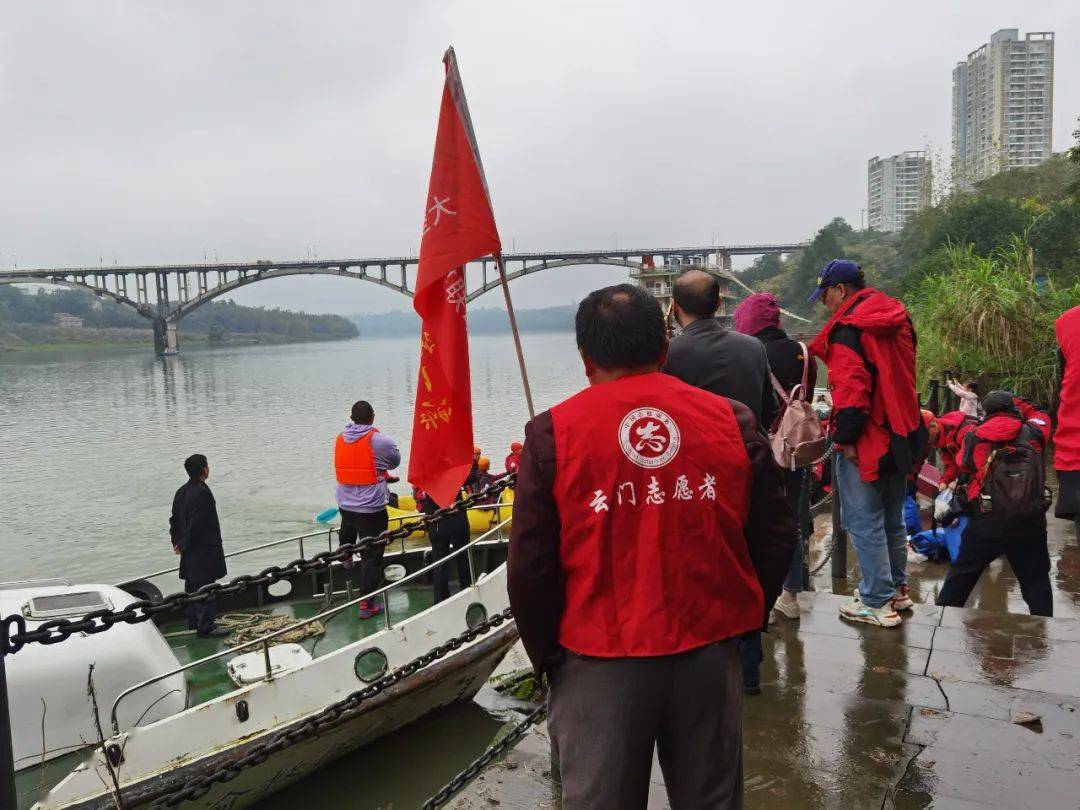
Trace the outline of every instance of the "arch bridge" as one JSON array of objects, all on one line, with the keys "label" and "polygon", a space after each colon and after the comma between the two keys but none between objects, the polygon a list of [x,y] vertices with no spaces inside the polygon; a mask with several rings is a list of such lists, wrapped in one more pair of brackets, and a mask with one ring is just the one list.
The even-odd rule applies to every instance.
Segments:
[{"label": "arch bridge", "polygon": [[[179,349],[178,325],[187,314],[218,297],[257,281],[299,275],[324,275],[351,278],[379,285],[412,297],[418,257],[376,257],[372,258],[289,261],[262,260],[205,264],[56,268],[0,272],[0,284],[52,284],[86,291],[133,309],[153,325],[155,350],[159,354],[173,354]],[[632,278],[662,299],[670,296],[670,280],[681,268],[691,265],[701,266],[731,281],[731,256],[741,255],[786,254],[806,247],[806,242],[695,247],[668,247],[562,252],[503,253],[508,281],[558,267],[601,265],[627,267]],[[494,257],[489,256],[469,264],[467,298],[469,303],[500,285]]]}]

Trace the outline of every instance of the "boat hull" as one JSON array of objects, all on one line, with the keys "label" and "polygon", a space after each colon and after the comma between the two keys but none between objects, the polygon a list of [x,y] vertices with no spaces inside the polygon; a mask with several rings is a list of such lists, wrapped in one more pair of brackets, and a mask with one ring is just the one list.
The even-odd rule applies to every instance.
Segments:
[{"label": "boat hull", "polygon": [[[382,653],[386,671],[401,667],[456,637],[484,615],[492,617],[508,607],[505,566],[501,566],[471,586],[403,621],[265,680],[261,680],[164,719],[124,731],[107,741],[109,750],[124,752],[118,771],[125,807],[144,807],[181,788],[186,782],[246,753],[281,730],[297,726],[380,676],[378,669],[365,676],[373,649]],[[299,743],[240,773],[232,782],[217,786],[192,806],[221,808],[248,806],[332,760],[405,725],[442,706],[474,697],[519,636],[512,620],[495,627],[362,703],[354,712],[320,731],[319,736]],[[114,807],[107,785],[112,779],[100,748],[51,790],[35,809]],[[325,621],[355,621],[348,612],[338,613]]]},{"label": "boat hull", "polygon": [[[518,638],[516,626],[511,622],[495,630],[486,638],[428,667],[362,704],[354,715],[315,737],[295,745],[242,772],[236,779],[216,786],[202,799],[184,803],[184,807],[214,809],[248,807],[346,754],[397,730],[444,706],[473,698]],[[212,772],[223,763],[244,755],[266,738],[267,734],[243,742],[223,751],[127,787],[123,791],[124,807],[148,807],[160,798],[178,790],[190,779]],[[110,797],[102,796],[92,800],[59,806],[73,810],[105,810],[116,806]],[[304,723],[300,720],[270,733]]]}]

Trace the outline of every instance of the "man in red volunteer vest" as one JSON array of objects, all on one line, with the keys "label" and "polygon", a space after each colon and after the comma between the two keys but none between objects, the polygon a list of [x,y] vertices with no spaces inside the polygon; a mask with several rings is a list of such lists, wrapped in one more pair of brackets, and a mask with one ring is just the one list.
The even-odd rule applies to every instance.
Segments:
[{"label": "man in red volunteer vest", "polygon": [[655,745],[673,808],[741,807],[741,679],[736,637],[763,625],[767,608],[778,596],[794,545],[794,523],[768,443],[751,409],[658,372],[668,348],[660,305],[645,290],[625,284],[592,292],[581,304],[576,315],[577,342],[590,386],[527,423],[517,484],[508,565],[508,591],[520,635],[535,670],[550,677],[549,728],[561,771],[564,807],[646,808]]},{"label": "man in red volunteer vest", "polygon": [[1056,517],[1074,521],[1078,539],[1080,539],[1080,305],[1066,311],[1055,321],[1055,333],[1059,347],[1059,361],[1061,373],[1056,411],[1057,422],[1054,437],[1055,446],[1054,465],[1058,477],[1059,489],[1055,513]]},{"label": "man in red volunteer vest", "polygon": [[[360,539],[376,536],[388,528],[387,506],[389,499],[387,471],[396,468],[400,462],[400,453],[394,441],[379,432],[373,425],[375,413],[372,406],[366,401],[357,401],[352,407],[349,422],[335,440],[334,465],[337,484],[335,494],[341,517],[339,543],[353,543]],[[362,594],[367,594],[377,589],[382,582],[382,561],[384,546],[360,550],[361,565],[359,586]],[[367,619],[383,611],[377,600],[364,599],[358,603],[359,617]],[[353,568],[352,559],[343,563],[345,568]]]},{"label": "man in red volunteer vest", "polygon": [[907,478],[926,441],[927,431],[922,421],[915,383],[915,331],[902,302],[868,286],[860,266],[848,260],[836,259],[824,267],[809,301],[820,300],[832,315],[809,348],[827,364],[833,405],[830,428],[835,452],[834,481],[839,492],[843,527],[850,533],[862,575],[856,598],[839,606],[843,618],[882,627],[894,627],[902,623],[898,611],[913,607],[906,578],[907,536],[903,513]]}]

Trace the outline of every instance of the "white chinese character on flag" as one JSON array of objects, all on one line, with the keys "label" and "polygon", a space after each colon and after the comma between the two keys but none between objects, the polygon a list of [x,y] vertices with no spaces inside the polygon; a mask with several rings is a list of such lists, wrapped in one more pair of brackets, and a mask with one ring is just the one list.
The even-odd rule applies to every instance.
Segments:
[{"label": "white chinese character on flag", "polygon": [[446,300],[450,304],[460,313],[465,312],[466,302],[466,285],[464,276],[462,272],[458,270],[452,270],[447,275],[445,281]]},{"label": "white chinese character on flag", "polygon": [[679,475],[676,480],[675,485],[675,491],[672,497],[677,500],[692,500],[693,495],[686,475]]},{"label": "white chinese character on flag", "polygon": [[623,482],[617,489],[617,496],[618,504],[621,505],[624,503],[623,491],[625,487],[628,491],[628,497],[626,498],[632,505],[636,505],[636,491],[633,482]]},{"label": "white chinese character on flag", "polygon": [[[458,213],[445,206],[449,201],[449,197],[439,199],[436,195],[432,195],[433,205],[427,209],[423,231],[423,235],[439,224],[442,214],[455,215]],[[429,221],[427,216],[434,213],[434,221]]]}]

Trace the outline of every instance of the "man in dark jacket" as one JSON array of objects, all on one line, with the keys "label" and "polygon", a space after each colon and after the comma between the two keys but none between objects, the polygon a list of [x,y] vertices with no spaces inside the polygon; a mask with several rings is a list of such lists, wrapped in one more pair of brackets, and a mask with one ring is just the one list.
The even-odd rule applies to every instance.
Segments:
[{"label": "man in dark jacket", "polygon": [[752,411],[740,402],[706,393],[658,371],[668,347],[659,303],[641,288],[624,284],[593,292],[581,303],[576,318],[577,341],[590,386],[527,423],[517,484],[507,570],[508,595],[523,644],[536,672],[550,675],[549,728],[560,764],[564,808],[644,809],[648,801],[650,766],[656,749],[672,808],[741,808],[741,699],[735,637],[764,623],[765,605],[777,596],[791,553],[794,529],[768,443]]},{"label": "man in dark jacket", "polygon": [[835,449],[834,480],[840,495],[842,523],[851,535],[862,576],[855,600],[840,604],[842,617],[880,627],[894,627],[902,623],[897,611],[912,608],[906,577],[907,537],[903,511],[908,475],[926,440],[915,383],[915,332],[903,303],[867,286],[861,268],[853,262],[837,258],[823,269],[809,301],[820,300],[832,315],[809,348],[827,364],[833,403],[830,429]]},{"label": "man in dark jacket", "polygon": [[[674,316],[684,331],[671,342],[667,361],[662,370],[693,386],[740,402],[750,408],[764,429],[770,427],[779,412],[769,373],[769,364],[763,345],[753,338],[725,328],[714,318],[720,302],[720,285],[716,277],[698,268],[682,272],[673,284]],[[756,629],[740,638],[740,654],[745,694],[760,694],[760,668],[763,657],[760,632]]]},{"label": "man in dark jacket", "polygon": [[690,269],[679,275],[673,285],[673,313],[683,332],[671,341],[667,358],[662,370],[696,387],[737,400],[748,406],[764,427],[770,426],[777,415],[778,405],[769,377],[769,366],[765,350],[759,341],[723,327],[715,318],[720,302],[720,287],[718,277],[699,269]]},{"label": "man in dark jacket", "polygon": [[[467,511],[463,511],[447,516],[428,528],[428,535],[432,550],[432,563],[438,562],[448,556],[452,550],[461,549],[470,542],[470,528]],[[448,564],[437,566],[432,572],[434,603],[438,603],[450,597],[449,574]],[[471,585],[471,574],[467,554],[459,554],[455,561],[459,585],[462,589]],[[422,489],[414,487],[413,494],[420,511],[428,515],[432,514],[440,508]],[[460,491],[456,500],[463,500]]]},{"label": "man in dark jacket", "polygon": [[[214,496],[205,482],[209,475],[208,461],[204,455],[196,454],[186,459],[183,465],[190,479],[178,489],[174,497],[170,522],[170,534],[174,553],[180,555],[180,578],[184,580],[186,592],[191,593],[227,574],[219,522]],[[189,627],[196,630],[199,637],[219,637],[227,635],[228,631],[215,625],[217,609],[216,601],[212,599],[187,607]]]},{"label": "man in dark jacket", "polygon": [[[764,292],[750,295],[738,306],[733,314],[735,328],[738,332],[756,337],[764,345],[771,373],[788,399],[796,398],[810,403],[816,385],[817,363],[803,344],[790,338],[780,325],[781,308],[773,293]],[[773,606],[774,613],[797,621],[800,611],[796,594],[802,590],[805,539],[811,535],[813,527],[810,511],[809,491],[806,487],[807,469],[783,470],[789,506],[797,517],[798,539],[781,595]],[[776,424],[765,426],[775,431]]]},{"label": "man in dark jacket", "polygon": [[1045,513],[1006,518],[993,512],[982,513],[978,507],[990,456],[997,445],[1016,441],[1023,429],[1035,449],[1041,454],[1049,433],[1049,417],[1028,403],[1004,391],[993,391],[982,402],[986,417],[981,424],[969,426],[963,435],[959,483],[972,507],[962,538],[958,557],[952,564],[937,598],[937,605],[963,607],[986,567],[998,557],[1006,556],[1019,582],[1022,595],[1032,615],[1053,616],[1053,601],[1049,577],[1050,561],[1047,544],[1047,529]]}]

